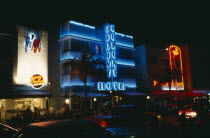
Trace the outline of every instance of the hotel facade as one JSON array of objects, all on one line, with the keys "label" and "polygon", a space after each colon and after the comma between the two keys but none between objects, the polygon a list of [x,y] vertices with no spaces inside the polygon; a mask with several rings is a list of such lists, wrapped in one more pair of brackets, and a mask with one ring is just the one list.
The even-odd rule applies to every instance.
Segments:
[{"label": "hotel facade", "polygon": [[93,26],[73,21],[69,21],[60,25],[60,37],[59,41],[60,57],[59,68],[60,66],[60,85],[62,96],[71,98],[67,101],[70,101],[70,108],[74,109],[74,108],[78,102],[74,102],[74,100],[70,97],[74,96],[84,97],[84,83],[80,79],[76,78],[70,81],[70,75],[73,68],[71,65],[65,64],[75,58],[80,57],[83,52],[91,53],[94,59],[101,59],[105,64],[104,68],[106,72],[108,80],[104,81],[103,79],[95,78],[88,77],[87,82],[87,96],[90,100],[91,106],[99,99],[111,99],[111,101],[108,101],[104,104],[112,104],[112,105],[116,102],[123,102],[127,99],[122,96],[139,95],[143,94],[136,92],[136,71],[134,55],[135,50],[132,36],[120,33],[115,30],[115,25],[107,23],[100,26]]}]

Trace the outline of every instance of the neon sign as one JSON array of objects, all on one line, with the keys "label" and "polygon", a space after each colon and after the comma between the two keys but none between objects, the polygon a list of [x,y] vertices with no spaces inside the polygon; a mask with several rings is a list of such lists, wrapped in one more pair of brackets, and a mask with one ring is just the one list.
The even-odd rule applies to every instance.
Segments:
[{"label": "neon sign", "polygon": [[44,84],[44,80],[42,76],[38,74],[36,74],[32,76],[30,82],[32,88],[36,89],[40,89]]},{"label": "neon sign", "polygon": [[116,53],[115,36],[115,30],[114,25],[109,25],[111,24],[107,25],[106,25],[104,29],[105,35],[105,44],[106,54],[107,72],[108,78],[114,79],[113,78],[117,77],[117,66]]},{"label": "neon sign", "polygon": [[34,34],[30,33],[32,34],[28,34],[30,35],[26,36],[25,45],[25,52],[29,52],[28,51],[30,48],[32,52],[33,50],[35,54],[38,50],[39,53],[41,50],[41,46],[42,48],[41,44],[40,39],[37,39]]},{"label": "neon sign", "polygon": [[125,83],[121,82],[98,82],[97,84],[97,88],[99,91],[112,90],[125,90]]},{"label": "neon sign", "polygon": [[125,89],[125,83],[121,82],[112,81],[117,77],[117,59],[116,52],[115,37],[116,33],[115,32],[115,26],[109,24],[104,27],[105,37],[104,36],[105,41],[106,59],[107,77],[110,78],[111,82],[98,82],[97,84],[97,88],[99,91],[114,90],[120,90],[124,91]]},{"label": "neon sign", "polygon": [[[170,69],[173,70],[175,68],[179,68],[181,73],[182,72],[183,72],[182,57],[181,53],[181,49],[177,46],[173,45],[170,45],[169,50],[168,49],[169,53]],[[172,87],[176,86],[178,87],[182,87],[184,90],[184,83],[183,74],[181,74],[181,80],[179,80],[179,83],[176,79],[176,83],[174,79],[172,82]]]}]

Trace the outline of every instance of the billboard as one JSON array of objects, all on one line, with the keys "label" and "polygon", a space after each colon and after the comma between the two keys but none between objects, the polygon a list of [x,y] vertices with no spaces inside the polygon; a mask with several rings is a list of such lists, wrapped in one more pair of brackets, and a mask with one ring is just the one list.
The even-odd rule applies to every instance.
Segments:
[{"label": "billboard", "polygon": [[48,34],[46,31],[38,30],[33,29],[19,26],[17,26],[18,38],[17,59],[17,66],[14,70],[14,82],[15,84],[28,85],[33,86],[33,88],[38,88],[31,84],[32,77],[33,78],[42,78],[43,82],[42,81],[42,86],[48,84]]}]

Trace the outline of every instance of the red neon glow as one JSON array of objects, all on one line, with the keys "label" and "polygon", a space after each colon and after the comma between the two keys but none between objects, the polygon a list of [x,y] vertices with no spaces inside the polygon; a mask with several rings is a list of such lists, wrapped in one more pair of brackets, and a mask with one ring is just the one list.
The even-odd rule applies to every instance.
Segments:
[{"label": "red neon glow", "polygon": [[101,121],[99,124],[100,126],[105,127],[108,125],[108,122],[104,121]]}]

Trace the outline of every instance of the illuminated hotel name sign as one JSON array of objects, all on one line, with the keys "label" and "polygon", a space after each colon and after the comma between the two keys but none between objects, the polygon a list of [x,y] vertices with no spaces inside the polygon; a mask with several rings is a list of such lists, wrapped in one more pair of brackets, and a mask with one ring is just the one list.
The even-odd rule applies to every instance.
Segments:
[{"label": "illuminated hotel name sign", "polygon": [[97,85],[98,90],[102,91],[107,90],[125,90],[125,83],[119,82],[98,82]]},{"label": "illuminated hotel name sign", "polygon": [[109,24],[104,27],[105,37],[105,43],[106,57],[106,61],[107,77],[112,81],[110,82],[98,82],[97,84],[97,88],[99,91],[112,90],[125,90],[125,83],[113,81],[115,80],[113,79],[117,77],[117,62],[116,53],[115,36],[115,29],[114,25]]},{"label": "illuminated hotel name sign", "polygon": [[108,78],[111,78],[112,79],[117,77],[117,65],[116,54],[115,37],[115,32],[114,25],[106,25],[104,30],[105,32],[105,40],[106,56],[107,70]]},{"label": "illuminated hotel name sign", "polygon": [[42,76],[38,74],[36,74],[32,76],[31,79],[30,83],[32,87],[32,88],[36,89],[40,89],[44,84],[44,80]]}]

